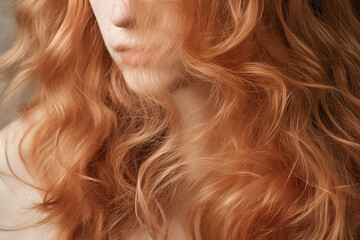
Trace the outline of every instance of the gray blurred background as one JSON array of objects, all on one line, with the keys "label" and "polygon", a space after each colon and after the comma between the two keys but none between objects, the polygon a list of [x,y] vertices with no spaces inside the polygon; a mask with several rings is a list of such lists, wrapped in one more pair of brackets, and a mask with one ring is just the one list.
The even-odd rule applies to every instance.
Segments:
[{"label": "gray blurred background", "polygon": [[[2,53],[11,46],[15,38],[16,34],[16,27],[14,17],[15,8],[16,0],[0,0],[0,54]],[[15,101],[0,109],[0,129],[7,125],[10,122],[15,119],[18,115],[17,107],[20,103],[25,101],[26,97],[23,96]],[[0,63],[0,69],[1,67],[1,61]],[[1,82],[4,79],[0,79]],[[2,94],[0,91],[0,97]]]}]

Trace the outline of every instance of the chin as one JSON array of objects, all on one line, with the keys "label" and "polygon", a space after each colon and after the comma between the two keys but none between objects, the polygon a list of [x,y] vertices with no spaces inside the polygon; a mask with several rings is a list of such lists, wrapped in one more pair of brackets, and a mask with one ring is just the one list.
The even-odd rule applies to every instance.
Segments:
[{"label": "chin", "polygon": [[139,95],[148,96],[160,96],[169,93],[173,87],[180,81],[180,70],[173,68],[168,67],[159,69],[152,67],[122,67],[121,70],[126,83],[130,90]]}]

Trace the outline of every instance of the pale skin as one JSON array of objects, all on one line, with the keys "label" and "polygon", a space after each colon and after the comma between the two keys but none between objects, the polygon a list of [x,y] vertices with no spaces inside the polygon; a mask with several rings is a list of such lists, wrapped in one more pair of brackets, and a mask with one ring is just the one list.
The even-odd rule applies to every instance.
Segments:
[{"label": "pale skin", "polygon": [[[128,0],[90,0],[91,6],[95,15],[106,46],[112,58],[122,71],[125,81],[131,90],[139,94],[147,94],[143,91],[148,91],[155,95],[158,92],[164,91],[181,80],[177,70],[179,60],[176,55],[170,57],[171,61],[165,63],[161,63],[158,67],[150,62],[151,69],[138,64],[139,59],[146,58],[142,52],[132,52],[122,53],[124,45],[130,48],[136,44],[136,37],[129,21],[131,19],[136,19],[136,15],[127,8]],[[208,112],[203,107],[209,93],[208,89],[202,84],[191,84],[179,88],[171,92],[171,99],[179,114],[181,124],[185,132],[190,131],[200,124],[206,121]],[[25,123],[21,120],[17,120],[4,129],[0,131],[0,166],[3,166],[0,170],[9,176],[13,174],[6,168],[5,153],[5,141],[7,141],[7,151],[8,159],[11,165],[17,172],[18,176],[31,182],[17,153],[17,148],[23,129],[26,129]],[[0,239],[24,239],[22,236],[30,237],[30,239],[42,239],[40,235],[46,235],[45,240],[50,234],[55,232],[56,226],[50,226],[50,231],[45,224],[43,227],[21,231],[7,232],[0,232]],[[185,239],[181,229],[181,225],[177,219],[173,219],[170,224],[169,234],[173,237],[170,239]],[[151,238],[147,232],[140,227],[139,230],[129,233],[128,240],[150,240]],[[177,28],[170,27],[165,24],[161,26],[163,31],[169,29],[169,35],[175,34],[172,31]],[[29,188],[35,197],[31,201],[40,201],[39,194],[33,189]],[[18,203],[18,208],[27,207],[31,204],[28,200],[26,203]],[[23,142],[23,152],[26,152],[26,147],[31,135]],[[35,119],[42,118],[42,111],[33,114]],[[156,44],[149,43],[145,48],[156,49]],[[3,223],[0,217],[0,223],[5,225],[9,222],[5,218]],[[162,19],[167,23],[167,14],[165,13]],[[142,76],[142,81],[138,81],[139,72]],[[19,198],[6,192],[5,195],[13,196]],[[5,201],[12,201],[15,199],[5,199]],[[200,146],[193,149],[200,149]]]},{"label": "pale skin", "polygon": [[[177,66],[177,61],[176,57],[171,59],[174,60],[163,67],[159,67],[150,62],[152,69],[149,75],[149,70],[133,61],[127,59],[131,53],[124,56],[123,52],[119,51],[119,46],[125,45],[130,47],[136,45],[136,34],[129,21],[136,20],[136,15],[128,8],[128,0],[89,0],[96,18],[106,46],[111,56],[122,71],[125,81],[131,90],[139,94],[148,94],[142,89],[142,85],[146,85],[145,91],[150,91],[155,94],[158,92],[166,91],[168,87],[181,81],[179,76],[175,74],[176,70],[173,66]],[[199,125],[206,121],[208,113],[204,107],[203,107],[208,97],[209,91],[203,84],[191,84],[179,88],[171,92],[171,99],[179,114],[181,124],[186,136],[186,132],[190,132]],[[171,222],[169,232],[171,239],[185,239],[181,229],[181,225],[175,218]],[[127,239],[132,240],[150,240],[151,238],[145,230],[140,228],[139,230],[129,234]],[[163,25],[162,32],[166,31],[170,34],[175,34],[172,29],[179,29],[169,26]],[[134,73],[144,72],[142,81],[140,81]],[[202,146],[197,146],[192,149],[190,154],[194,156],[194,149],[202,149]],[[164,22],[169,22],[166,13],[162,18]],[[134,59],[139,56],[135,54],[132,54]],[[151,49],[152,43],[147,43]]]},{"label": "pale skin", "polygon": [[[137,63],[132,62],[131,57],[137,59],[138,55],[131,52],[124,54],[119,48],[119,46],[125,46],[131,49],[132,47],[137,45],[135,32],[130,23],[128,22],[136,20],[136,14],[129,9],[129,0],[89,0],[96,18],[106,46],[111,56],[122,71],[125,80],[128,86],[134,91],[141,94],[147,94],[143,91],[160,92],[167,87],[179,82],[179,76],[175,75],[176,69],[182,67],[177,65],[179,59],[173,58],[174,63],[168,63],[168,68],[164,67],[159,67],[150,63],[152,69],[149,74],[148,68],[141,66]],[[191,84],[178,89],[171,93],[173,102],[178,110],[182,123],[184,129],[188,129],[200,124],[206,120],[206,113],[203,106],[208,96],[209,91],[203,84]],[[177,34],[174,29],[178,32],[182,30],[172,26],[167,14],[163,14],[162,20],[167,23],[161,26],[161,32],[169,31],[169,35]],[[146,49],[157,45],[154,43],[147,43]],[[141,82],[137,76],[139,72],[144,73]],[[172,40],[164,37],[160,40]],[[146,90],[142,89],[143,85],[146,85]],[[158,33],[154,31],[155,36]],[[175,13],[171,12],[172,16]]]}]

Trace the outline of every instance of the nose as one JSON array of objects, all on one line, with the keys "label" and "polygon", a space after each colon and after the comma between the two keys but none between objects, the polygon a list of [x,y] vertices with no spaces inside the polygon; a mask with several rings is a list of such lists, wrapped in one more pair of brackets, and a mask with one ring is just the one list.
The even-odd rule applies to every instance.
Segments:
[{"label": "nose", "polygon": [[115,5],[114,6],[112,16],[111,18],[112,24],[120,28],[132,28],[134,25],[134,15],[131,10],[128,4],[124,2],[127,2],[123,0],[119,3]]}]

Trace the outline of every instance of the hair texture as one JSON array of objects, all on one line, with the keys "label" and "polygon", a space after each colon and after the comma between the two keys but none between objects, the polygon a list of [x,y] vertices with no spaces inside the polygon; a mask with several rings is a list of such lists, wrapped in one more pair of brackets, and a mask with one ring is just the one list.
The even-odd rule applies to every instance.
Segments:
[{"label": "hair texture", "polygon": [[[185,22],[181,52],[184,76],[211,86],[211,92],[207,104],[212,114],[208,121],[191,133],[183,134],[177,113],[167,94],[149,97],[136,94],[128,89],[119,70],[108,54],[89,4],[87,0],[22,0],[17,13],[18,36],[14,46],[1,57],[1,75],[7,77],[5,102],[33,83],[35,95],[24,111],[24,119],[30,124],[26,134],[33,138],[27,158],[22,159],[38,183],[45,199],[35,207],[49,214],[41,223],[56,221],[61,229],[60,239],[126,239],[126,233],[142,224],[154,239],[166,239],[172,216],[181,212],[182,225],[189,238],[198,240],[239,239],[353,239],[359,238],[360,207],[360,27],[357,2],[348,0],[222,0],[134,1],[132,6],[139,9],[139,26],[156,23],[153,8],[165,4],[177,4]],[[205,141],[214,150],[201,154],[188,154],[197,146]],[[35,120],[29,116],[38,111],[45,113]]]}]

